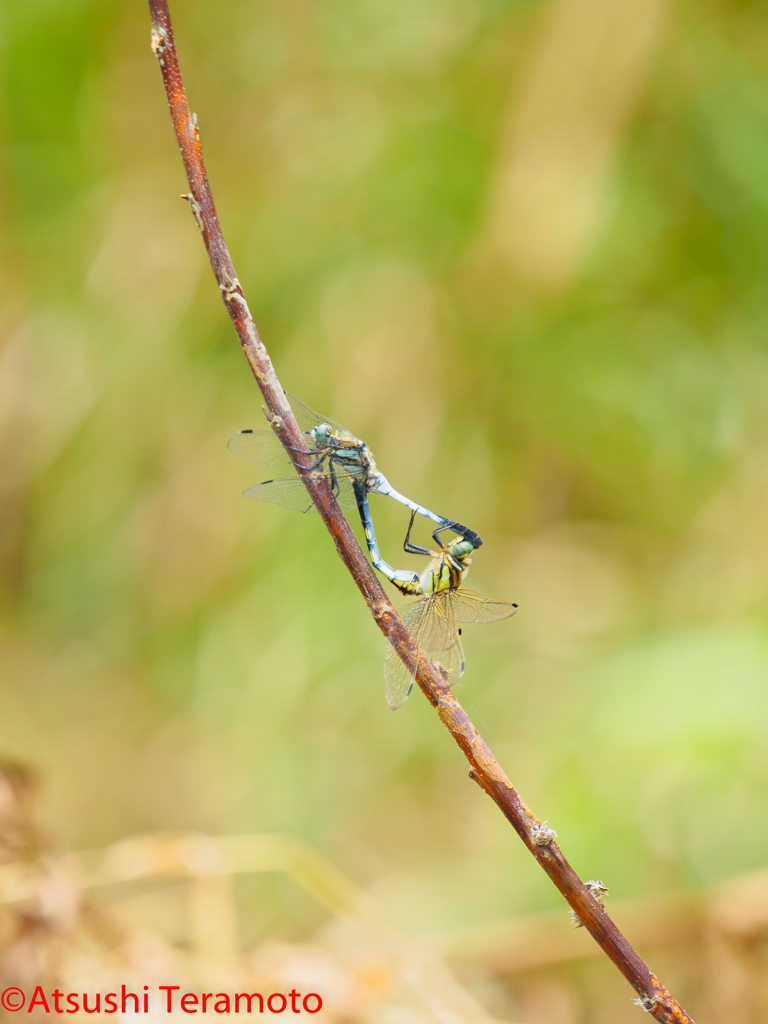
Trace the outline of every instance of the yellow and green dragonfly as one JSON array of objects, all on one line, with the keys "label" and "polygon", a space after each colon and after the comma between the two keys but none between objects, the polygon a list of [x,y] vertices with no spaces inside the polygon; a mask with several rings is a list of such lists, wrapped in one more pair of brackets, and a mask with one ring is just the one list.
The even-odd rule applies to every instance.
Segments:
[{"label": "yellow and green dragonfly", "polygon": [[[450,529],[470,541],[473,547],[479,547],[483,542],[475,532],[434,512],[396,491],[377,467],[372,453],[366,444],[337,422],[316,412],[298,399],[286,393],[286,397],[305,437],[308,450],[314,461],[310,470],[324,475],[340,507],[346,511],[354,510],[369,493],[378,493],[390,497],[437,524],[436,536],[443,529]],[[291,472],[289,476],[268,480],[247,489],[244,496],[303,512],[315,512],[316,508],[296,470],[293,459],[273,431],[243,430],[233,435],[228,442],[229,450],[246,461],[265,469]]]},{"label": "yellow and green dragonfly", "polygon": [[[459,535],[446,544],[439,543],[437,535],[446,527],[439,528],[433,535],[440,546],[440,551],[433,551],[414,544],[409,540],[415,516],[413,511],[404,546],[405,553],[431,556],[431,560],[425,571],[420,574],[406,570],[395,570],[381,558],[367,501],[363,495],[359,508],[367,543],[373,564],[404,595],[418,597],[414,603],[400,610],[404,624],[426,656],[440,667],[448,685],[452,686],[462,677],[465,667],[460,624],[474,622],[490,622],[510,617],[517,609],[517,605],[511,602],[491,600],[476,592],[460,586],[469,569],[471,556],[477,545]],[[388,645],[384,663],[386,698],[391,710],[396,710],[405,702],[413,687],[415,672],[407,667],[398,656],[392,646]]]}]

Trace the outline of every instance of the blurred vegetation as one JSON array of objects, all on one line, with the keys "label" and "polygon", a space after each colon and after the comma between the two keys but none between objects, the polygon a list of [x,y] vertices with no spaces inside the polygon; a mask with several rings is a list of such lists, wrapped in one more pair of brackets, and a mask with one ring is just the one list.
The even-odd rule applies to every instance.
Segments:
[{"label": "blurred vegetation", "polygon": [[[604,879],[615,896],[706,884],[765,864],[768,718],[768,447],[766,443],[768,223],[768,12],[750,0],[650,1],[296,0],[173,1],[178,46],[224,230],[258,325],[285,387],[367,439],[394,486],[483,534],[469,585],[521,606],[514,621],[465,630],[468,668],[459,696],[526,799],[555,829],[581,876]],[[2,281],[0,373],[0,563],[2,623],[0,746],[45,775],[48,826],[79,849],[141,830],[282,831],[306,840],[420,931],[560,905],[560,899],[493,806],[467,780],[463,761],[418,694],[393,716],[383,701],[383,642],[318,521],[241,499],[260,474],[227,454],[228,435],[261,422],[260,400],[223,310],[188,208],[176,196],[186,188],[149,42],[148,11],[125,1],[33,0],[2,6]],[[300,936],[317,911],[279,884],[260,880],[248,890],[262,931]],[[394,504],[374,498],[384,555],[395,565],[420,564],[398,553],[407,518]]]}]

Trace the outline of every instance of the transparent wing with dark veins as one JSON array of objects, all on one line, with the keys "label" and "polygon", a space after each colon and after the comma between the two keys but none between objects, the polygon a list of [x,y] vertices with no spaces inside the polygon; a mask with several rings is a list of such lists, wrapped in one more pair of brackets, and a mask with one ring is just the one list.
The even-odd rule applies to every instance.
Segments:
[{"label": "transparent wing with dark veins", "polygon": [[287,451],[282,444],[276,434],[270,431],[258,431],[244,430],[233,435],[228,442],[228,448],[234,454],[248,462],[259,467],[273,470],[280,469],[286,471],[293,465]]},{"label": "transparent wing with dark veins", "polygon": [[328,417],[319,414],[299,399],[289,393],[284,392],[296,419],[302,431],[306,433],[322,424],[327,424],[336,432],[343,436],[355,438],[353,434],[340,424]]},{"label": "transparent wing with dark veins", "polygon": [[[518,609],[512,602],[490,600],[477,592],[464,588],[442,592],[421,598],[401,612],[404,623],[418,645],[427,657],[442,669],[448,685],[452,687],[462,676],[465,666],[459,623],[495,621],[509,617]],[[399,708],[411,692],[415,673],[409,670],[389,645],[385,656],[384,671],[387,702],[392,710]]]},{"label": "transparent wing with dark veins", "polygon": [[463,674],[465,666],[463,651],[458,624],[454,611],[454,599],[461,590],[448,590],[434,595],[430,600],[430,608],[422,623],[420,645],[430,659],[442,668],[448,685],[452,686]]},{"label": "transparent wing with dark veins", "polygon": [[461,588],[450,593],[451,614],[455,623],[479,623],[495,621],[510,617],[517,611],[517,605],[511,602],[491,600],[472,590],[465,588]]},{"label": "transparent wing with dark veins", "polygon": [[449,687],[453,687],[459,680],[464,672],[465,666],[464,653],[460,638],[457,632],[455,643],[446,649],[436,653],[431,659],[442,672]]},{"label": "transparent wing with dark veins", "polygon": [[[246,497],[283,506],[288,509],[306,513],[318,512],[301,478],[298,477],[267,481],[249,488],[243,493]],[[340,507],[347,512],[357,508],[357,501],[349,479],[345,477],[338,481],[335,497]]]},{"label": "transparent wing with dark veins", "polygon": [[[272,430],[243,430],[229,438],[228,447],[232,453],[254,465],[283,474],[296,469],[291,454],[299,449],[286,448]],[[352,434],[339,424],[327,417],[322,417],[308,406],[292,395],[285,393],[287,398],[301,429],[304,433],[307,449],[319,456],[321,452],[314,447],[309,432],[322,424],[327,424],[340,436],[357,441]],[[322,469],[330,478],[329,465],[324,460]],[[280,502],[275,498],[267,498],[264,491],[264,496],[259,499]],[[295,503],[285,505],[289,508],[296,508]],[[277,493],[277,489],[273,486],[270,491]],[[355,508],[354,504],[345,507]]]},{"label": "transparent wing with dark veins", "polygon": [[420,625],[420,633],[419,644],[432,661],[433,656],[452,647],[455,643],[458,636],[458,626],[453,610],[452,596],[458,591],[444,591],[425,598],[430,606],[423,616]]},{"label": "transparent wing with dark veins", "polygon": [[[385,694],[389,708],[393,711],[397,710],[405,701],[412,690],[415,672],[410,670],[400,658],[391,644],[387,644],[384,663]],[[428,598],[421,598],[415,603],[399,611],[404,624],[417,644],[423,618],[427,611],[429,602]]]},{"label": "transparent wing with dark veins", "polygon": [[[400,612],[403,622],[417,644],[429,659],[442,667],[449,687],[459,680],[464,670],[464,656],[456,620],[452,613],[451,598],[455,592],[445,592],[422,598]],[[389,644],[385,656],[384,671],[386,699],[391,710],[397,710],[408,697],[412,689],[415,672],[411,672]]]},{"label": "transparent wing with dark veins", "polygon": [[[246,461],[263,468],[274,469],[284,465],[291,466],[292,460],[276,433],[271,430],[243,430],[232,436],[228,443],[229,450]],[[321,416],[300,400],[286,392],[286,396],[302,432],[307,434],[321,424],[328,424],[335,432],[345,437],[354,437],[348,430],[328,417]],[[312,440],[306,437],[307,447],[312,451]]]}]

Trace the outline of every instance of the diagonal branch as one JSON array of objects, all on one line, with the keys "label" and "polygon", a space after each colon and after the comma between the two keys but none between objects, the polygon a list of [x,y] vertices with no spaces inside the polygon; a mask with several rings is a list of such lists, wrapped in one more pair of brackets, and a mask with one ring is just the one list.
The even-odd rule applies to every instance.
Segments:
[{"label": "diagonal branch", "polygon": [[[638,1003],[662,1024],[694,1024],[614,924],[562,854],[554,839],[555,833],[533,815],[511,783],[436,668],[419,650],[380,584],[345,518],[340,512],[324,477],[310,472],[311,457],[305,453],[297,468],[329,531],[342,561],[348,568],[379,628],[407,666],[416,666],[415,680],[470,763],[470,776],[492,798],[571,907],[576,916],[640,996]],[[278,380],[267,351],[258,334],[221,231],[205,169],[196,118],[190,112],[180,72],[167,0],[148,0],[152,21],[152,47],[160,66],[173,123],[191,190],[187,198],[201,233],[222,298],[269,413],[270,422],[283,443],[306,453],[306,444]]]}]

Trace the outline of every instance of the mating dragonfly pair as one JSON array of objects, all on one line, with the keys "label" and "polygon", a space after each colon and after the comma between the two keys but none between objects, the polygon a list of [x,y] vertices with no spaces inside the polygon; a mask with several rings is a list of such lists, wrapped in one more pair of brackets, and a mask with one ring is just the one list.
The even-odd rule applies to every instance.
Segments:
[{"label": "mating dragonfly pair", "polygon": [[[308,470],[325,478],[342,511],[358,510],[373,565],[402,593],[419,599],[402,611],[403,621],[416,642],[430,660],[439,663],[449,686],[458,681],[465,668],[460,623],[494,621],[511,616],[518,607],[510,602],[494,601],[461,586],[473,553],[483,542],[475,532],[426,508],[396,491],[378,468],[368,446],[336,422],[313,411],[301,401],[285,393],[306,441],[307,452],[313,460]],[[228,449],[246,461],[269,470],[291,471],[291,476],[266,481],[245,490],[245,496],[303,512],[317,511],[291,457],[293,450],[285,448],[273,431],[244,430],[230,437]],[[404,545],[405,553],[429,556],[431,560],[423,574],[393,568],[383,560],[377,543],[368,501],[369,493],[384,494],[411,509],[411,519]],[[408,668],[389,645],[384,664],[387,702],[393,711],[400,707],[412,690],[415,671]],[[438,525],[432,534],[439,552],[411,543],[411,533],[417,513]],[[447,543],[442,542],[439,535],[448,529],[457,535]]]}]

